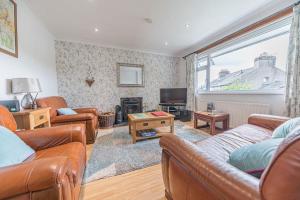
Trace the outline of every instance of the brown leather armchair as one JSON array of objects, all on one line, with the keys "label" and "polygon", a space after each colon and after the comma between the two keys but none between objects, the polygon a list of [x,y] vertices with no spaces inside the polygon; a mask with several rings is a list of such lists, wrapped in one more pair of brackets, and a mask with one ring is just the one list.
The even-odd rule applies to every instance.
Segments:
[{"label": "brown leather armchair", "polygon": [[98,112],[96,108],[83,108],[73,109],[79,114],[73,115],[63,115],[59,116],[57,112],[57,109],[63,108],[67,108],[68,106],[64,98],[57,96],[52,96],[54,97],[49,97],[37,99],[37,103],[38,107],[50,107],[50,118],[51,124],[52,126],[56,126],[68,124],[84,124],[86,127],[86,138],[87,144],[91,144],[94,143],[97,135],[98,127]]},{"label": "brown leather armchair", "polygon": [[0,105],[0,125],[6,127],[14,132],[26,143],[33,148],[36,152],[21,164],[0,168],[0,199],[20,199],[37,200],[42,199],[57,200],[70,200],[79,199],[80,188],[86,163],[86,146],[85,129],[84,125],[67,125],[58,127],[39,129],[27,131],[16,131],[16,123],[11,113],[5,108]]},{"label": "brown leather armchair", "polygon": [[222,199],[231,200],[293,200],[300,199],[300,158],[300,130],[289,135],[280,146],[267,169],[265,170],[260,180],[241,171],[227,163],[230,153],[236,149],[249,144],[254,143],[271,138],[272,131],[289,118],[264,115],[251,115],[248,120],[249,123],[202,141],[191,143],[172,135],[162,137],[159,144],[163,147],[162,163],[163,179],[164,179],[166,198],[169,200],[218,200]]}]

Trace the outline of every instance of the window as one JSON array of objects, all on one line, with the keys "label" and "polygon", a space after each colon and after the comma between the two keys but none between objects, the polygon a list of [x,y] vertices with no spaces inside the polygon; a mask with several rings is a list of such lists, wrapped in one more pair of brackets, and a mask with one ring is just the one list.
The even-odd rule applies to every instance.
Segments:
[{"label": "window", "polygon": [[208,83],[207,76],[208,70],[209,64],[208,66],[209,59],[208,61],[208,56],[206,56],[199,59],[198,60],[197,75],[198,89],[202,91],[208,90],[207,89],[207,81]]},{"label": "window", "polygon": [[242,39],[232,42],[224,47],[199,55],[197,67],[197,74],[198,92],[205,92],[249,91],[264,92],[283,92],[285,87],[285,75],[289,37],[290,19],[286,19],[282,21],[271,25],[260,30],[254,32],[246,36]]}]

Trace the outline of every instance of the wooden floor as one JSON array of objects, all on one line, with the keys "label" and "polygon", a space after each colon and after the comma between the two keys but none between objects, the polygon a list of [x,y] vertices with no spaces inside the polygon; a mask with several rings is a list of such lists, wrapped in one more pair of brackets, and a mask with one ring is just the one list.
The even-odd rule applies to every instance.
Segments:
[{"label": "wooden floor", "polygon": [[81,199],[88,200],[165,200],[164,195],[164,187],[162,179],[161,169],[161,165],[156,165],[151,167],[139,170],[129,173],[105,179],[93,182],[87,184],[82,187]]},{"label": "wooden floor", "polygon": [[[164,196],[164,186],[163,182],[161,169],[161,165],[157,165],[151,167],[142,169],[125,174],[113,177],[92,182],[82,186],[81,191],[81,199],[84,200],[166,200]],[[89,157],[92,151],[93,145],[87,145],[87,157]],[[193,126],[191,122],[186,124]],[[208,129],[203,131],[209,131]]]},{"label": "wooden floor", "polygon": [[[164,186],[163,182],[161,169],[161,165],[157,165],[139,170],[137,170],[129,173],[113,177],[92,182],[82,186],[81,191],[81,200],[165,200],[164,195]],[[87,160],[90,156],[94,145],[87,145]]]}]

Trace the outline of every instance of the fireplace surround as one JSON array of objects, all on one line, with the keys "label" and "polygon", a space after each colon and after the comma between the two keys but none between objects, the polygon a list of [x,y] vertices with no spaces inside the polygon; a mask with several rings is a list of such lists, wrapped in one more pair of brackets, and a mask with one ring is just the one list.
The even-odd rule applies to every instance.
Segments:
[{"label": "fireplace surround", "polygon": [[121,98],[121,109],[123,117],[123,121],[128,121],[128,114],[137,113],[142,113],[143,111],[143,98],[141,97],[128,97],[124,98]]}]

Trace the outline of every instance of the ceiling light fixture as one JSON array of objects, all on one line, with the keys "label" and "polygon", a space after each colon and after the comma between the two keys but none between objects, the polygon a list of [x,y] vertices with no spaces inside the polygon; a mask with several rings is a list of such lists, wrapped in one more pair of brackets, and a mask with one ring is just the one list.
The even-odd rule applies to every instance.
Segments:
[{"label": "ceiling light fixture", "polygon": [[94,29],[95,32],[99,32],[99,29],[97,28]]},{"label": "ceiling light fixture", "polygon": [[150,18],[144,18],[144,21],[147,23],[152,24],[153,20]]},{"label": "ceiling light fixture", "polygon": [[185,26],[187,30],[188,29],[189,29],[191,25],[187,23]]},{"label": "ceiling light fixture", "polygon": [[167,45],[168,47],[168,42],[167,41],[164,43],[166,47]]}]

